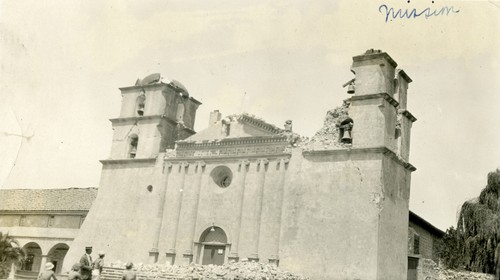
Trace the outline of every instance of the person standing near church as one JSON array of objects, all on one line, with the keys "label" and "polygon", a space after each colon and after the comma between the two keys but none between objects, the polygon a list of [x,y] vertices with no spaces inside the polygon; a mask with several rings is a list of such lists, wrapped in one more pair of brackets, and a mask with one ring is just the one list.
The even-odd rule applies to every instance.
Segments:
[{"label": "person standing near church", "polygon": [[97,270],[98,273],[97,274],[96,280],[100,279],[101,274],[103,269],[104,263],[104,259],[105,253],[104,251],[100,251],[98,254],[99,258],[95,260],[93,265],[95,270]]},{"label": "person standing near church", "polygon": [[86,253],[80,258],[80,265],[81,265],[80,269],[80,273],[83,280],[91,280],[92,278],[92,274],[93,264],[91,255],[92,251],[92,246],[88,246],[84,248]]}]

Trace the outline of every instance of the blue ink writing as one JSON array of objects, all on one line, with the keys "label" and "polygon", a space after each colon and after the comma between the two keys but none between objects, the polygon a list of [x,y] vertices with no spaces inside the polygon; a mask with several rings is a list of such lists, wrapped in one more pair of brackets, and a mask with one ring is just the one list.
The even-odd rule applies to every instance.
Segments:
[{"label": "blue ink writing", "polygon": [[427,19],[434,16],[447,16],[451,13],[457,13],[461,10],[456,9],[452,6],[447,6],[440,8],[442,9],[437,9],[431,10],[431,8],[426,8],[420,11],[414,8],[412,9],[399,9],[395,10],[394,8],[389,8],[387,5],[383,4],[379,6],[379,12],[385,14],[385,22],[391,21],[398,18],[402,19],[405,18],[409,19],[413,18],[424,17]]}]

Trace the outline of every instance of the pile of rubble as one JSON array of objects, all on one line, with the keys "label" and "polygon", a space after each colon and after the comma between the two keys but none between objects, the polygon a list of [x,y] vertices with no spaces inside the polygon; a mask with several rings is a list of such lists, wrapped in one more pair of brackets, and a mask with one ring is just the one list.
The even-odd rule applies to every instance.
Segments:
[{"label": "pile of rubble", "polygon": [[439,280],[460,280],[464,279],[477,280],[493,280],[495,279],[494,275],[488,274],[480,273],[465,271],[460,271],[448,270],[444,269],[439,271]]},{"label": "pile of rubble", "polygon": [[447,269],[441,266],[438,266],[434,261],[427,259],[422,258],[420,261],[418,272],[419,276],[418,279],[435,280],[461,280],[465,279],[482,280],[494,280],[494,275],[473,272],[467,271],[459,271]]},{"label": "pile of rubble", "polygon": [[[238,262],[232,262],[222,265],[200,265],[196,264],[186,265],[172,265],[150,264],[136,264],[133,269],[137,271],[138,275],[146,279],[157,279],[164,275],[175,275],[179,278],[186,279],[221,280],[241,280],[246,279],[251,280],[255,279],[292,280],[307,280],[308,278],[292,273],[280,270],[277,266],[270,264],[264,264],[255,262],[243,261]],[[126,264],[119,262],[111,263],[111,267],[118,268],[124,268]]]},{"label": "pile of rubble", "polygon": [[349,117],[348,112],[350,104],[348,100],[343,101],[343,105],[336,108],[328,111],[324,121],[323,127],[308,141],[303,144],[304,150],[316,150],[336,148],[345,148],[350,147],[350,144],[341,143],[339,138],[339,128],[342,121]]}]

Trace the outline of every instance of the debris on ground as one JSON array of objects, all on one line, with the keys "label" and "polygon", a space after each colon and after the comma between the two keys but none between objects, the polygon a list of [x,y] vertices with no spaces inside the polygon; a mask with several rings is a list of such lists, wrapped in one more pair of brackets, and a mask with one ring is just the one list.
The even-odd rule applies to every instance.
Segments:
[{"label": "debris on ground", "polygon": [[[197,264],[183,265],[153,264],[135,264],[133,269],[140,275],[147,279],[156,279],[161,278],[161,275],[176,275],[180,278],[197,279],[210,280],[208,279],[241,280],[247,279],[250,280],[256,279],[263,280],[306,280],[309,279],[298,274],[281,270],[280,268],[272,264],[265,264],[252,261],[243,260],[238,262],[232,261],[223,265],[201,265]],[[111,268],[124,268],[124,263],[120,262],[111,263]]]}]

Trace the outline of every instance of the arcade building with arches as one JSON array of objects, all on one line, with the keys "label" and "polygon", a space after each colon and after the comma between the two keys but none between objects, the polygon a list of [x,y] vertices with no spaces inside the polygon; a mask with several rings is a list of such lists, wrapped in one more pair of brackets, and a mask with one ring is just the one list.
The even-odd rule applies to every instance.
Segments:
[{"label": "arcade building with arches", "polygon": [[22,189],[0,190],[0,232],[7,233],[18,241],[20,246],[26,250],[27,257],[20,267],[12,267],[11,271],[25,277],[36,277],[48,260],[54,264],[54,270],[57,274],[61,274],[66,255],[84,220],[97,194],[97,188],[70,188],[66,189]]}]

